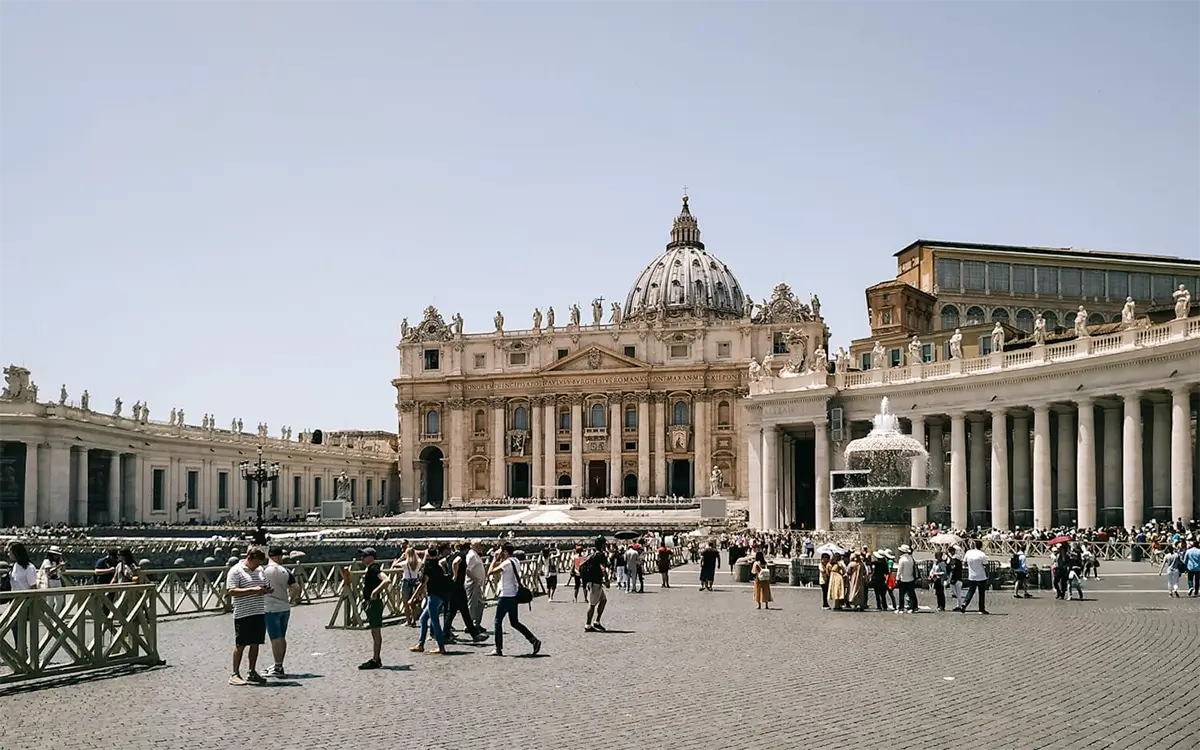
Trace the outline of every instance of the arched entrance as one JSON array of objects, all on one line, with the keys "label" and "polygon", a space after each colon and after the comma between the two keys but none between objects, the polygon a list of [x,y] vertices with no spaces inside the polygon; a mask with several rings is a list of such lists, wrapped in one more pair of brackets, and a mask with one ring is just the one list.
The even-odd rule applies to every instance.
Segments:
[{"label": "arched entrance", "polygon": [[623,482],[623,496],[629,498],[638,497],[638,479],[636,475],[632,473],[624,475]]},{"label": "arched entrance", "polygon": [[436,507],[442,507],[444,500],[444,455],[438,447],[430,445],[426,447],[419,456],[420,466],[420,505],[430,504]]},{"label": "arched entrance", "polygon": [[556,497],[560,499],[569,498],[571,497],[571,477],[567,474],[562,474],[557,479],[556,485],[557,483]]},{"label": "arched entrance", "polygon": [[593,460],[588,462],[587,469],[587,498],[600,498],[607,497],[609,494],[607,485],[608,481],[608,471],[607,462],[600,460]]}]

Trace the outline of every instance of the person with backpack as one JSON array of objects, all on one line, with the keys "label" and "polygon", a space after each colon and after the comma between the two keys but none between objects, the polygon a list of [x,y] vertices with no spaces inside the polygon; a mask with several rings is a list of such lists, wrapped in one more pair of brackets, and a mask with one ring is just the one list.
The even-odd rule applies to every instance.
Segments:
[{"label": "person with backpack", "polygon": [[579,576],[584,588],[585,600],[588,606],[586,617],[585,632],[606,632],[601,622],[607,601],[605,589],[609,582],[609,577],[605,550],[607,545],[604,537],[600,536],[596,539],[593,551],[580,565]]},{"label": "person with backpack", "polygon": [[1022,546],[1017,546],[1010,559],[1010,568],[1013,574],[1015,580],[1014,589],[1014,598],[1032,598],[1027,587],[1027,577],[1028,573],[1027,564],[1027,559]]},{"label": "person with backpack", "polygon": [[506,542],[501,546],[499,554],[487,573],[491,576],[499,576],[498,595],[494,620],[494,649],[489,655],[499,657],[504,655],[504,644],[503,621],[507,617],[510,625],[528,641],[532,647],[532,655],[538,656],[542,643],[519,619],[519,604],[529,601],[528,594],[523,601],[521,595],[522,587],[520,579],[520,562],[515,555],[515,548],[511,542]]}]

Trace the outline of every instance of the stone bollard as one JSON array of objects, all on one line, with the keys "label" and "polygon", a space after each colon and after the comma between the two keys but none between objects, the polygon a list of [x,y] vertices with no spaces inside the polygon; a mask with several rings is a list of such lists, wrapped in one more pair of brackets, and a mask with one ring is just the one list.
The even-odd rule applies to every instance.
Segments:
[{"label": "stone bollard", "polygon": [[803,561],[799,558],[792,558],[790,562],[788,582],[790,586],[801,586],[803,581]]},{"label": "stone bollard", "polygon": [[745,561],[739,561],[734,565],[735,578],[738,583],[749,583],[751,580],[751,566],[749,562]]}]

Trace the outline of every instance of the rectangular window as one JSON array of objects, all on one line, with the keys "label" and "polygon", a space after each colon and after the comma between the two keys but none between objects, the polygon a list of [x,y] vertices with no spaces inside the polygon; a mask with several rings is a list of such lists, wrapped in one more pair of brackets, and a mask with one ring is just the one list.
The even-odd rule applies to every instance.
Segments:
[{"label": "rectangular window", "polygon": [[152,472],[152,511],[161,511],[165,510],[165,470],[156,468]]},{"label": "rectangular window", "polygon": [[888,354],[890,366],[893,367],[898,367],[901,363],[901,349],[898,348],[890,349]]},{"label": "rectangular window", "polygon": [[927,363],[934,361],[934,346],[927,343],[922,345],[922,361]]},{"label": "rectangular window", "polygon": [[322,477],[313,477],[313,504],[314,508],[319,508],[322,500],[322,496],[321,492],[322,488]]},{"label": "rectangular window", "polygon": [[936,265],[936,283],[940,290],[944,291],[961,289],[961,262],[953,259],[938,259]]},{"label": "rectangular window", "polygon": [[1123,301],[1130,293],[1130,277],[1128,272],[1122,271],[1107,271],[1108,291],[1108,298],[1114,301]]},{"label": "rectangular window", "polygon": [[1151,297],[1155,303],[1160,304],[1167,303],[1172,301],[1174,292],[1173,279],[1172,275],[1155,274],[1153,277]]},{"label": "rectangular window", "polygon": [[1011,289],[1010,281],[1011,277],[1011,266],[1007,263],[988,263],[988,284],[990,291],[1000,293],[1009,293]]},{"label": "rectangular window", "polygon": [[962,280],[964,289],[970,291],[984,291],[987,287],[987,283],[986,264],[981,261],[964,261],[962,264]]},{"label": "rectangular window", "polygon": [[979,337],[979,355],[982,356],[990,355],[992,352],[992,339],[991,335],[984,335]]},{"label": "rectangular window", "polygon": [[1038,294],[1055,295],[1059,294],[1059,288],[1058,269],[1054,267],[1037,267],[1036,272],[1036,289]]},{"label": "rectangular window", "polygon": [[350,477],[350,501],[353,506],[357,501],[357,477]]},{"label": "rectangular window", "polygon": [[942,357],[943,361],[949,361],[951,358],[950,344],[948,340],[942,344],[943,348],[943,355]]},{"label": "rectangular window", "polygon": [[860,369],[865,371],[870,369],[871,361],[871,354],[868,352],[861,355],[860,364]]},{"label": "rectangular window", "polygon": [[229,508],[229,495],[228,491],[229,487],[229,476],[228,472],[218,472],[218,509],[225,510]]},{"label": "rectangular window", "polygon": [[637,412],[636,408],[626,408],[624,412],[624,430],[637,430]]},{"label": "rectangular window", "polygon": [[1079,298],[1083,295],[1082,272],[1079,268],[1062,268],[1060,271],[1060,285],[1061,293],[1063,297],[1072,301]]},{"label": "rectangular window", "polygon": [[672,344],[669,349],[669,354],[671,358],[675,359],[688,358],[690,351],[690,346],[686,344]]},{"label": "rectangular window", "polygon": [[293,478],[293,491],[292,508],[298,508],[302,507],[302,476],[296,474]]},{"label": "rectangular window", "polygon": [[188,511],[194,511],[198,509],[199,479],[199,472],[195,470],[188,470],[186,480],[187,488],[187,496],[186,501]]},{"label": "rectangular window", "polygon": [[637,449],[637,444],[636,440],[625,440],[624,443],[624,451],[629,452],[635,452]]},{"label": "rectangular window", "polygon": [[1012,278],[1011,291],[1015,294],[1033,294],[1035,289],[1034,282],[1034,267],[1031,265],[1012,265]]},{"label": "rectangular window", "polygon": [[558,443],[558,453],[571,453],[571,443]]},{"label": "rectangular window", "polygon": [[881,317],[880,321],[881,325],[891,325],[893,322],[893,308],[888,307],[881,310]]},{"label": "rectangular window", "polygon": [[473,356],[474,369],[486,369],[486,355],[482,353],[475,353]]},{"label": "rectangular window", "polygon": [[1105,272],[1096,270],[1084,270],[1082,282],[1083,289],[1082,293],[1084,297],[1092,298],[1106,298]]},{"label": "rectangular window", "polygon": [[247,479],[245,483],[245,500],[244,507],[247,509],[251,509],[256,508],[257,494],[257,485],[253,480]]},{"label": "rectangular window", "polygon": [[1150,277],[1148,274],[1136,273],[1130,274],[1130,291],[1128,296],[1132,296],[1138,304],[1147,304],[1151,299],[1151,290]]},{"label": "rectangular window", "polygon": [[559,424],[558,429],[561,431],[570,431],[571,427],[571,412],[567,409],[561,409],[559,412]]},{"label": "rectangular window", "polygon": [[569,349],[562,348],[557,350],[556,359],[561,360],[567,357],[569,353]]},{"label": "rectangular window", "polygon": [[635,358],[636,356],[636,347],[631,345],[623,346],[623,353],[626,357]]},{"label": "rectangular window", "polygon": [[509,364],[513,366],[522,366],[526,364],[527,360],[527,352],[509,352]]},{"label": "rectangular window", "polygon": [[440,369],[440,349],[426,349],[424,352],[424,369],[427,371],[435,371]]},{"label": "rectangular window", "polygon": [[731,358],[731,342],[727,341],[717,342],[717,358]]},{"label": "rectangular window", "polygon": [[270,482],[269,505],[276,508],[280,507],[279,490],[280,485],[278,476],[272,478]]},{"label": "rectangular window", "polygon": [[773,334],[772,353],[777,355],[790,353],[783,332],[777,332]]},{"label": "rectangular window", "polygon": [[373,483],[372,479],[368,478],[365,481],[366,483],[365,487],[364,504],[369,506],[372,502],[373,494],[372,496]]}]

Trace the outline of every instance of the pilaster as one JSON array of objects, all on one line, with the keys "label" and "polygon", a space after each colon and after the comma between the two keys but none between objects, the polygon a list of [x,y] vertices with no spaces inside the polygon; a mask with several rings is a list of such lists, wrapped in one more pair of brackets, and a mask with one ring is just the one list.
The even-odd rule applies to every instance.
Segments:
[{"label": "pilaster", "polygon": [[622,429],[621,416],[622,406],[619,394],[610,395],[608,427],[607,431],[609,448],[608,497],[619,497],[623,494],[621,484],[622,473],[621,469],[622,443]]}]

